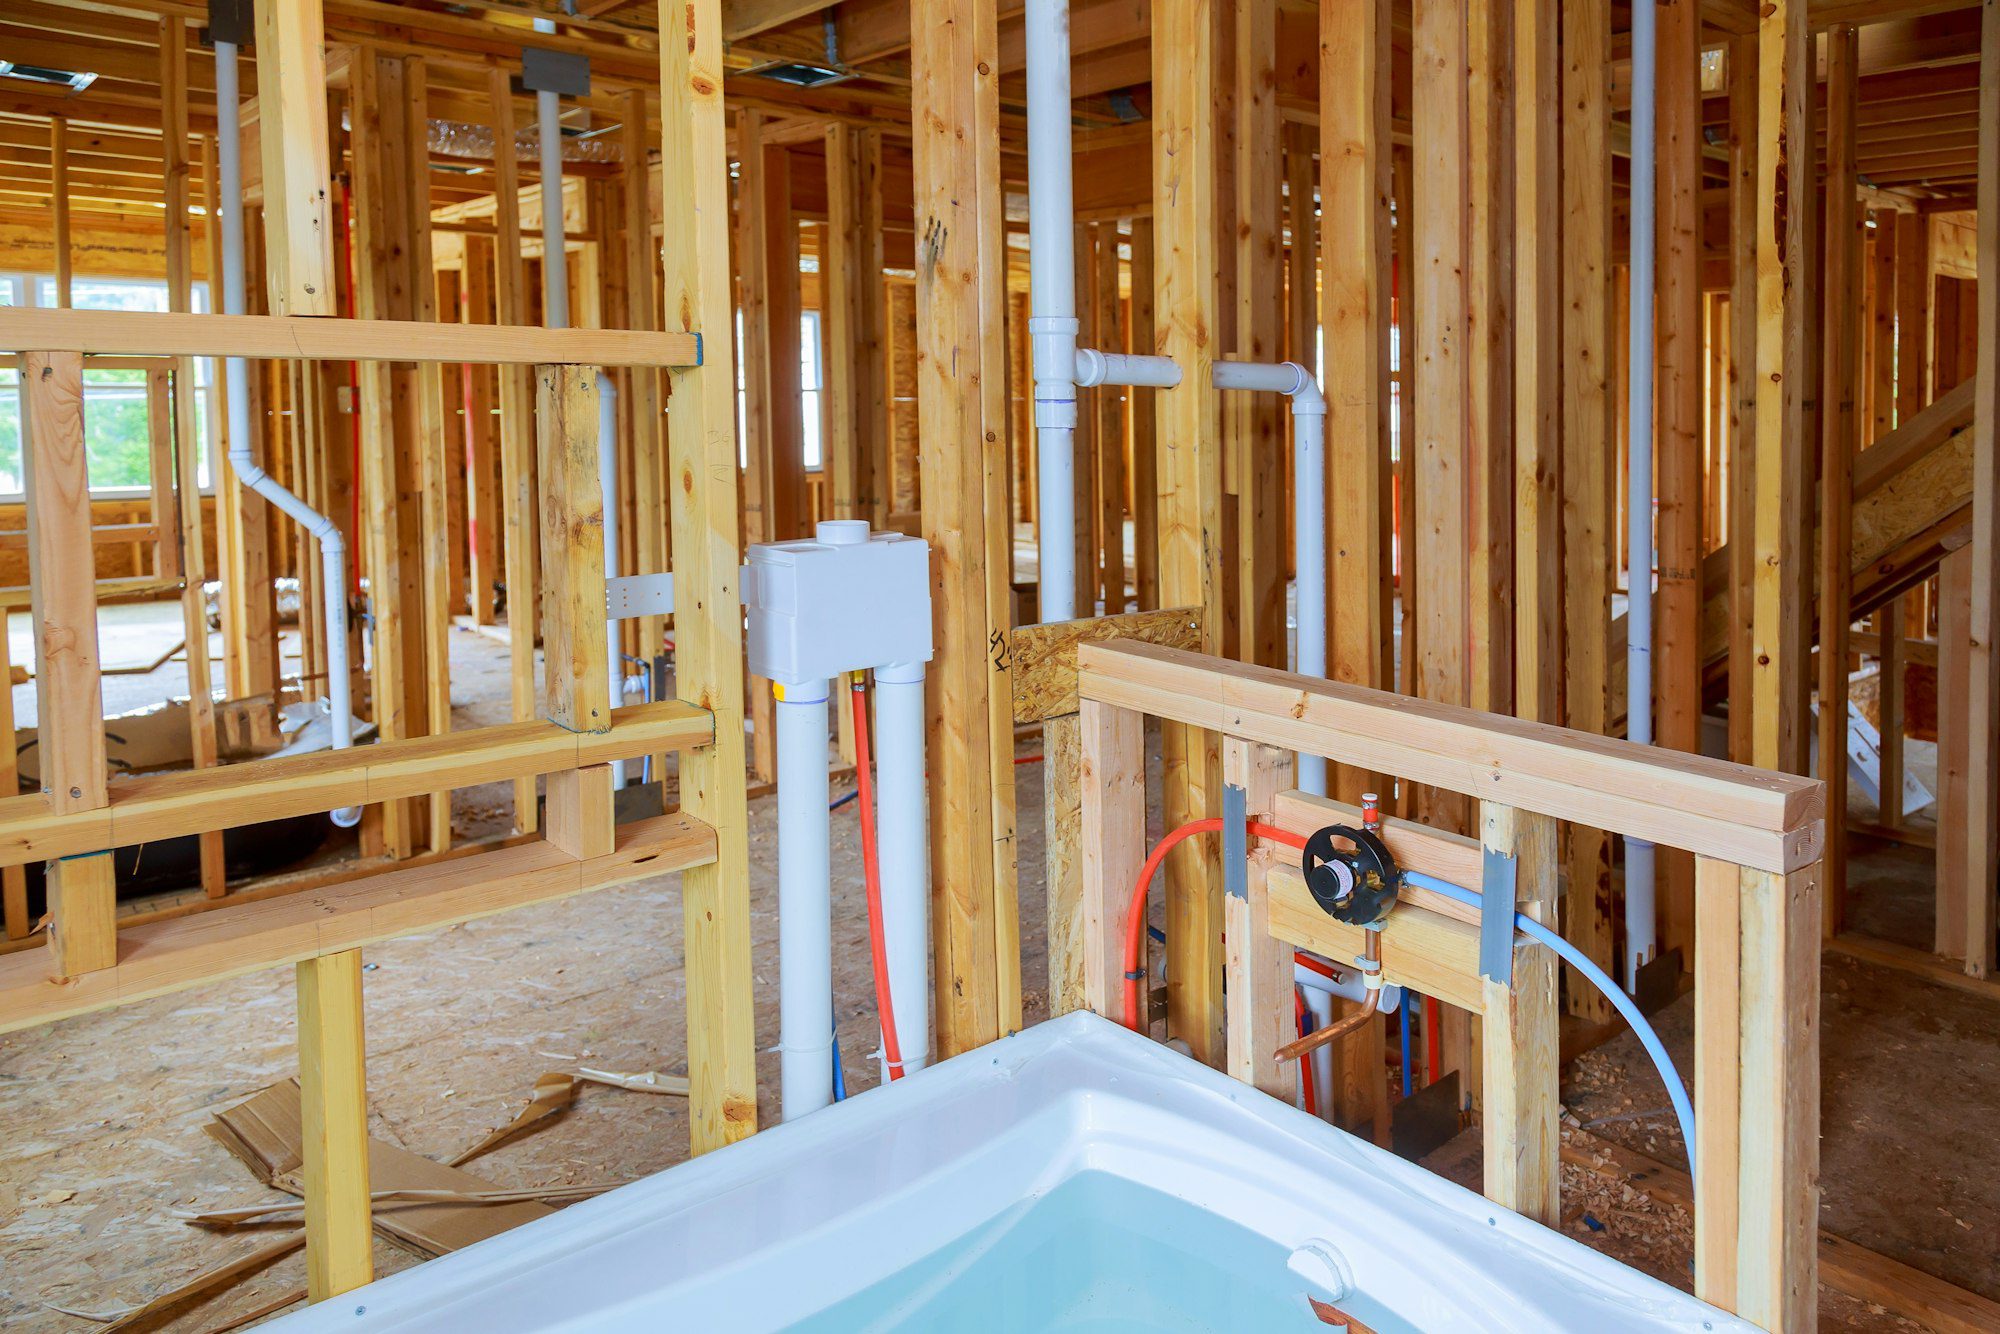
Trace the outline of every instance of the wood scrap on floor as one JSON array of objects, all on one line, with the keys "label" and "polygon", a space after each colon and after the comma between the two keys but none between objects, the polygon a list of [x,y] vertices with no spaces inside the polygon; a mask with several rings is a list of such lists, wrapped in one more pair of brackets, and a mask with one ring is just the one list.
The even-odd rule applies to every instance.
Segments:
[{"label": "wood scrap on floor", "polygon": [[577,1071],[577,1078],[584,1081],[635,1091],[674,1096],[688,1096],[689,1082],[686,1076],[665,1075],[655,1072],[629,1073],[585,1069]]}]

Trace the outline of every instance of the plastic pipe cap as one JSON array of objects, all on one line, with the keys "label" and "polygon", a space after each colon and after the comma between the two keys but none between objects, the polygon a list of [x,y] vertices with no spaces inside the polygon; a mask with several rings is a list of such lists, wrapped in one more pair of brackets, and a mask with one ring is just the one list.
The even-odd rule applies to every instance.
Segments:
[{"label": "plastic pipe cap", "polygon": [[870,528],[867,520],[822,520],[816,524],[816,541],[823,545],[834,546],[857,545],[865,543],[869,540]]}]

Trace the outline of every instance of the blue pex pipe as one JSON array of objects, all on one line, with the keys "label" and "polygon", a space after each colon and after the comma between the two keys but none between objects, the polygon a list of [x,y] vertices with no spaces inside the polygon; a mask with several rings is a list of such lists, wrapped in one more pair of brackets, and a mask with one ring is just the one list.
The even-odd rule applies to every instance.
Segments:
[{"label": "blue pex pipe", "polygon": [[1399,1007],[1400,1021],[1400,1047],[1402,1092],[1405,1099],[1413,1095],[1411,1022],[1410,1018],[1412,1006],[1417,999],[1416,994],[1406,989],[1404,1004]]},{"label": "blue pex pipe", "polygon": [[[1554,931],[1524,914],[1515,913],[1515,927],[1539,943],[1545,945],[1591,981],[1619,1011],[1642,1042],[1662,1078],[1682,1132],[1692,1171],[1698,1172],[1694,1113],[1687,1090],[1656,1031],[1638,1008],[1634,1000],[1595,963]],[[1453,884],[1419,872],[1405,871],[1405,882],[1434,891],[1477,909],[1482,905],[1481,895]]]}]

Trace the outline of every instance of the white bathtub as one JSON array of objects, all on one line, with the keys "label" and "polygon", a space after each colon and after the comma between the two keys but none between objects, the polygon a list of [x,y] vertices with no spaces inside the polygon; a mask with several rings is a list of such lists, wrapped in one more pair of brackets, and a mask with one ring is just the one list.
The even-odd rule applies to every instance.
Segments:
[{"label": "white bathtub", "polygon": [[1742,1322],[1281,1103],[1097,1017],[1078,1013],[938,1065],[915,1076],[289,1317],[285,1330],[778,1330],[1327,1330],[1306,1301],[1309,1292],[1377,1331],[1749,1330]]}]

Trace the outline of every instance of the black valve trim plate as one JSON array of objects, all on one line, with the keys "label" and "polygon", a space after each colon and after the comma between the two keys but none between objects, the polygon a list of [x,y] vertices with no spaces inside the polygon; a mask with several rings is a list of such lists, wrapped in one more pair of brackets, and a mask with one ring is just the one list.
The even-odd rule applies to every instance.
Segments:
[{"label": "black valve trim plate", "polygon": [[[1309,890],[1318,906],[1335,920],[1366,927],[1384,920],[1396,902],[1403,876],[1387,846],[1376,833],[1363,828],[1335,824],[1321,829],[1309,836],[1301,857],[1301,870]],[[1335,847],[1335,838],[1346,839],[1354,845],[1352,853]]]}]

